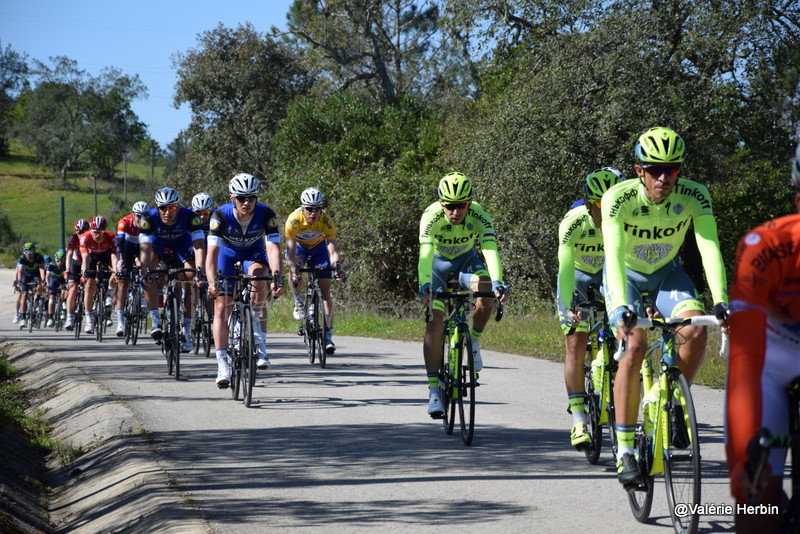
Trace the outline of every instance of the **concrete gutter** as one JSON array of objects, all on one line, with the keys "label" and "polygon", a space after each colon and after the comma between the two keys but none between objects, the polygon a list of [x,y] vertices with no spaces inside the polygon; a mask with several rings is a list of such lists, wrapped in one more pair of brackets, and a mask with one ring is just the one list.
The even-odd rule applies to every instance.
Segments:
[{"label": "concrete gutter", "polygon": [[[57,355],[39,345],[0,341],[17,373],[23,389],[42,392],[42,402],[35,408],[52,427],[52,437],[60,444],[58,450],[51,454],[43,482],[50,488],[45,507],[54,532],[87,533],[211,533],[212,529],[176,483],[160,465],[156,451],[139,423],[135,413],[101,384],[94,382],[80,370],[60,363]],[[41,527],[30,525],[23,532],[41,531]]]}]

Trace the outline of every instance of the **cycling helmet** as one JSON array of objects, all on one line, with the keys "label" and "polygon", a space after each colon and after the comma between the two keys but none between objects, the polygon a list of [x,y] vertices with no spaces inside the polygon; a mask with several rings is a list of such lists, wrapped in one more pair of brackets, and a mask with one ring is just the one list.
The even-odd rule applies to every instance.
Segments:
[{"label": "cycling helmet", "polygon": [[473,189],[471,179],[459,172],[454,172],[446,175],[440,180],[438,188],[438,194],[441,201],[448,202],[465,202],[471,200]]},{"label": "cycling helmet", "polygon": [[150,205],[143,201],[139,201],[134,203],[131,211],[135,214],[142,214],[147,213],[150,209]]},{"label": "cycling helmet", "polygon": [[74,231],[77,233],[81,233],[85,232],[89,230],[89,222],[84,219],[80,219],[75,222],[74,227]]},{"label": "cycling helmet", "polygon": [[229,193],[234,196],[241,195],[253,195],[258,193],[259,185],[259,181],[252,175],[245,173],[239,173],[233,177],[229,185]]},{"label": "cycling helmet", "polygon": [[44,255],[43,258],[45,264],[50,264],[51,262],[51,257],[48,255]]},{"label": "cycling helmet", "polygon": [[679,164],[683,162],[685,153],[685,147],[683,139],[676,132],[669,128],[665,127],[653,127],[640,136],[635,147],[635,156],[637,163],[674,164]]},{"label": "cycling helmet", "polygon": [[33,243],[31,242],[25,242],[23,246],[23,253],[31,252],[31,253],[35,252],[35,247]]},{"label": "cycling helmet", "polygon": [[170,187],[165,187],[157,191],[155,195],[155,202],[158,207],[170,205],[177,205],[180,200],[180,196],[178,192],[174,189]]},{"label": "cycling helmet", "polygon": [[791,179],[793,185],[800,188],[800,144],[798,144],[796,151],[794,160],[792,168]]},{"label": "cycling helmet", "polygon": [[192,200],[192,210],[196,212],[204,210],[211,210],[213,205],[213,199],[208,193],[202,192],[194,196]]},{"label": "cycling helmet", "polygon": [[311,187],[306,189],[302,192],[300,197],[301,205],[311,207],[322,206],[324,198],[324,195],[316,188]]},{"label": "cycling helmet", "polygon": [[64,250],[60,249],[54,253],[54,258],[56,262],[65,260],[66,254]]},{"label": "cycling helmet", "polygon": [[102,216],[98,215],[91,219],[89,223],[90,229],[94,231],[97,230],[105,230],[107,227],[107,223],[106,219]]},{"label": "cycling helmet", "polygon": [[624,175],[617,169],[612,167],[605,167],[588,174],[583,185],[584,196],[593,202],[600,201],[602,196],[609,188],[626,179]]}]

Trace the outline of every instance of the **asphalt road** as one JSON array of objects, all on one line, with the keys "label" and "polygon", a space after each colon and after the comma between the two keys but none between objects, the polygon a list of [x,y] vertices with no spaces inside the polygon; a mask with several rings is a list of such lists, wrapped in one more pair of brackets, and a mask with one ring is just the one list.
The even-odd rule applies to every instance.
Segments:
[{"label": "asphalt road", "polygon": [[[427,389],[420,344],[336,336],[337,350],[325,369],[309,365],[301,338],[291,334],[268,334],[271,369],[259,373],[251,409],[215,386],[216,361],[184,354],[179,382],[167,375],[165,362],[156,346],[145,338],[135,348],[114,337],[99,343],[85,335],[81,339],[44,329],[31,334],[17,330],[5,305],[0,316],[0,336],[46,345],[63,364],[76,366],[130,405],[155,443],[163,465],[217,533],[247,533],[291,529],[298,532],[342,532],[365,531],[429,532],[453,529],[463,532],[599,532],[672,532],[662,478],[658,478],[650,522],[641,525],[632,517],[625,492],[618,483],[607,440],[599,464],[594,466],[569,446],[569,423],[561,364],[484,350],[473,446],[464,446],[459,435],[445,436],[440,422],[431,420],[426,413]],[[700,428],[703,463],[703,503],[718,507],[730,504],[724,463],[721,390],[693,387]],[[733,531],[730,515],[705,515],[699,524],[702,532]],[[10,291],[5,269],[0,285]]]}]

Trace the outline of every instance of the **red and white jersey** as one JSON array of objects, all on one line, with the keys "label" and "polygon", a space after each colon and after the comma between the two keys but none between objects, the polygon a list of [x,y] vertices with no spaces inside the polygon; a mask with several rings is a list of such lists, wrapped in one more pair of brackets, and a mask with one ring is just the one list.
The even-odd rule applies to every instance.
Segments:
[{"label": "red and white jersey", "polygon": [[131,213],[121,218],[117,225],[117,237],[124,239],[127,243],[135,244],[139,242],[139,238],[138,238],[140,230],[138,226],[138,221],[135,214]]},{"label": "red and white jersey", "polygon": [[86,254],[99,255],[110,251],[116,254],[116,249],[114,241],[115,235],[108,231],[104,231],[100,240],[98,241],[94,238],[91,231],[88,231],[80,235],[80,250],[81,254]]},{"label": "red and white jersey", "polygon": [[77,262],[81,262],[80,241],[80,236],[77,234],[72,234],[69,238],[67,248],[67,254],[72,254],[72,260]]}]

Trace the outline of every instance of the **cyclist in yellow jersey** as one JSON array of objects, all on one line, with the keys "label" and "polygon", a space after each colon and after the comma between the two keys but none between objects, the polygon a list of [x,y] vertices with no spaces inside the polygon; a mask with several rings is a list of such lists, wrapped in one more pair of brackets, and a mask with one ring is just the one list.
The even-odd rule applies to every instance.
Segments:
[{"label": "cyclist in yellow jersey", "polygon": [[[336,238],[336,229],[333,219],[322,208],[324,196],[317,188],[308,188],[301,193],[301,206],[288,216],[285,227],[285,235],[287,246],[287,262],[290,274],[291,285],[295,301],[293,316],[296,320],[303,320],[303,295],[300,285],[301,278],[297,268],[301,264],[324,269],[334,267],[341,261]],[[328,325],[325,333],[327,354],[333,354],[336,348],[332,339],[333,331],[331,288],[331,271],[323,272],[319,273],[319,282],[322,295],[324,311]],[[338,281],[342,279],[343,273],[336,270],[335,275]]]},{"label": "cyclist in yellow jersey", "polygon": [[581,303],[588,300],[587,288],[591,284],[599,291],[594,297],[599,299],[602,282],[602,270],[605,257],[601,227],[601,198],[607,189],[626,179],[620,171],[610,166],[593,171],[584,180],[584,198],[582,204],[569,210],[559,225],[559,244],[558,253],[559,265],[557,286],[559,319],[565,338],[566,355],[565,359],[564,376],[572,422],[570,438],[571,445],[582,451],[589,445],[591,438],[586,432],[585,394],[583,364],[588,336],[586,320],[571,311],[573,291],[577,290]]},{"label": "cyclist in yellow jersey", "polygon": [[[644,309],[641,293],[648,292],[659,313],[666,317],[686,317],[703,314],[704,308],[693,285],[681,267],[677,255],[690,224],[692,224],[718,318],[723,329],[727,331],[727,292],[725,271],[721,256],[710,196],[706,186],[685,178],[679,178],[685,153],[684,141],[675,131],[664,127],[654,127],[641,135],[635,147],[635,170],[639,179],[621,182],[606,192],[602,199],[602,226],[606,256],[604,275],[605,296],[610,325],[616,329],[618,339],[627,339],[627,355],[620,361],[614,388],[618,442],[617,466],[619,482],[625,486],[639,484],[642,478],[634,458],[634,435],[639,399],[639,373],[647,345],[646,332],[622,321],[622,314],[631,307],[635,316],[643,317],[652,312]],[[684,341],[679,350],[679,366],[690,384],[703,359],[707,338],[706,327],[687,326],[680,329],[680,337]]]},{"label": "cyclist in yellow jersey", "polygon": [[[491,217],[478,203],[472,201],[473,189],[471,179],[460,173],[449,173],[440,180],[438,190],[439,200],[428,207],[423,214],[420,223],[420,250],[418,266],[419,288],[424,307],[432,306],[432,317],[426,326],[423,350],[429,386],[429,400],[428,413],[433,418],[442,418],[444,410],[438,383],[443,356],[441,342],[443,332],[444,302],[435,298],[435,292],[446,290],[448,273],[472,273],[472,279],[479,282],[474,290],[481,291],[493,290],[503,304],[507,300],[508,288],[502,281],[502,267],[496,244],[496,237]],[[473,316],[472,338],[475,369],[480,371],[483,365],[480,352],[479,339],[492,313],[492,300],[488,298],[478,298]],[[476,240],[481,244],[482,260],[475,248]],[[434,298],[432,304],[429,299],[432,289]]]}]

